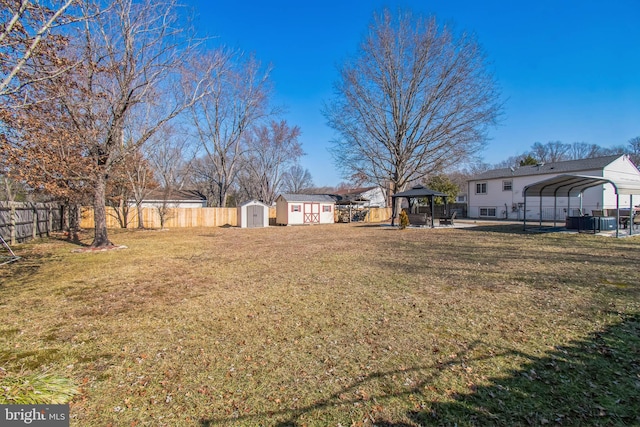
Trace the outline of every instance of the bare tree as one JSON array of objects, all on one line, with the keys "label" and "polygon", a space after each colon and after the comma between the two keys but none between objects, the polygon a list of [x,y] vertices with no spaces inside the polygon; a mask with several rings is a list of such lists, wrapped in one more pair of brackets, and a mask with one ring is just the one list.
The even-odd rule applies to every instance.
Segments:
[{"label": "bare tree", "polygon": [[[168,200],[172,194],[177,190],[182,190],[189,176],[192,166],[193,154],[189,154],[189,143],[187,139],[179,135],[173,127],[165,127],[160,133],[156,134],[150,142],[145,148],[146,157],[149,161],[150,166],[160,191],[162,205],[158,211],[161,219],[161,227],[168,218],[171,207],[168,206]],[[142,218],[141,209],[138,209],[139,215],[139,224],[142,224]],[[142,228],[143,224],[138,226]]]},{"label": "bare tree", "polygon": [[[164,125],[200,98],[205,90],[193,79],[185,86],[181,85],[182,66],[190,60],[192,38],[180,27],[177,0],[114,0],[107,12],[99,14],[95,19],[85,21],[84,32],[78,39],[84,42],[76,49],[83,63],[72,70],[76,90],[60,93],[58,98],[73,123],[84,144],[84,151],[91,165],[92,175],[84,178],[92,183],[95,231],[92,247],[110,246],[106,226],[105,193],[107,181],[111,171],[127,158],[126,153],[135,152]],[[83,5],[87,15],[94,15],[101,5],[88,0]],[[136,126],[126,126],[131,121],[135,121]]]},{"label": "bare tree", "polygon": [[211,185],[216,187],[215,193],[217,197],[216,206],[226,207],[228,193],[236,179],[243,154],[242,138],[249,127],[268,114],[267,107],[268,97],[270,93],[269,78],[270,68],[265,70],[255,58],[221,48],[200,59],[200,66],[207,69],[198,72],[198,76],[206,74],[208,85],[212,88],[210,92],[191,108],[194,127],[197,132],[197,137],[204,152],[205,159],[198,164],[202,167],[213,168],[209,171],[202,171],[204,176],[212,180]]},{"label": "bare tree", "polygon": [[570,159],[574,160],[590,158],[598,157],[602,155],[602,151],[601,147],[596,144],[592,144],[584,142],[575,142],[570,145],[570,147],[567,153]]},{"label": "bare tree", "polygon": [[336,98],[324,110],[329,123],[339,134],[333,148],[334,159],[346,176],[359,172],[368,177],[370,181],[384,187],[390,181],[392,194],[403,190],[410,183],[462,160],[477,152],[485,143],[488,127],[496,123],[501,107],[494,77],[488,70],[484,55],[474,38],[466,34],[455,36],[448,27],[438,25],[435,19],[414,18],[408,13],[399,13],[396,18],[387,9],[375,17],[356,57],[344,64],[340,70],[340,80],[335,84]]},{"label": "bare tree", "polygon": [[636,166],[640,166],[640,136],[636,136],[638,137],[631,138],[628,142],[629,150],[629,154],[632,161]]},{"label": "bare tree", "polygon": [[312,188],[314,186],[312,177],[308,169],[304,169],[300,164],[295,164],[286,171],[283,176],[283,191],[289,193],[301,193],[305,190]]},{"label": "bare tree", "polygon": [[132,199],[136,208],[138,222],[138,228],[142,229],[145,228],[142,208],[142,204],[152,190],[159,186],[154,176],[154,172],[152,164],[145,156],[141,149],[127,156],[124,169],[126,175],[127,185],[131,197],[124,201],[124,205],[128,208],[131,204]]},{"label": "bare tree", "polygon": [[246,135],[244,139],[246,150],[246,159],[243,170],[245,189],[250,198],[255,198],[269,205],[273,203],[282,186],[284,173],[292,166],[296,164],[299,159],[304,153],[298,139],[300,135],[300,130],[297,126],[291,127],[284,120],[279,122],[273,121],[268,125],[264,125],[252,128]]}]

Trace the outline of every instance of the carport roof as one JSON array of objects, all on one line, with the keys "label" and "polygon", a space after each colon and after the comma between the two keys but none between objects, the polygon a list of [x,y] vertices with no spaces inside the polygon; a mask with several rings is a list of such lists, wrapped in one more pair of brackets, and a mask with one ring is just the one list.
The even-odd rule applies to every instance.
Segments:
[{"label": "carport roof", "polygon": [[607,184],[611,184],[614,188],[616,194],[622,194],[626,195],[633,194],[640,194],[640,181],[634,181],[615,179],[610,179],[596,176],[578,175],[574,175],[566,174],[547,179],[527,186],[523,190],[523,196],[551,197],[566,196],[577,196],[586,189],[600,185]]}]

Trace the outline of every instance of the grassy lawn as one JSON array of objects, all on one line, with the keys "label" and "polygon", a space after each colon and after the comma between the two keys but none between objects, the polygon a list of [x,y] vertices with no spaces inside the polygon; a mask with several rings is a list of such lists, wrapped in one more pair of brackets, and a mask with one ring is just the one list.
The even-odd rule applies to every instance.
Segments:
[{"label": "grassy lawn", "polygon": [[410,229],[402,231],[377,225],[337,224],[307,227],[185,229],[166,231],[114,231],[110,239],[129,248],[101,253],[73,253],[74,245],[53,239],[15,246],[20,261],[0,267],[0,382],[6,385],[26,375],[48,374],[72,380],[79,392],[71,401],[72,426],[290,426],[549,425],[640,425],[640,238],[615,239],[589,235],[522,234],[518,225],[455,229]]}]

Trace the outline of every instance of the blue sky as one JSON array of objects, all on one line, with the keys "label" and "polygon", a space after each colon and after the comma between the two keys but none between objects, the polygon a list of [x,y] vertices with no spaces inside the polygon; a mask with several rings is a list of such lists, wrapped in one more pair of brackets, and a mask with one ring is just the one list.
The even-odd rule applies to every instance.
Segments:
[{"label": "blue sky", "polygon": [[346,0],[302,1],[298,0],[242,1],[189,0],[197,13],[196,24],[202,34],[216,36],[215,42],[254,53],[260,61],[273,64],[274,104],[287,106],[285,118],[289,124],[299,126],[302,132],[301,141],[307,154],[300,163],[311,172],[317,186],[336,186],[342,179],[328,151],[333,134],[321,112],[323,103],[333,97],[332,85],[338,77],[337,68],[344,59],[355,53],[374,12],[384,8],[410,10],[415,14],[434,15],[442,22],[455,25],[456,30],[474,33],[487,54],[503,96],[504,112],[501,124],[490,132],[491,141],[481,155],[486,163],[495,163],[527,150],[535,142],[561,141],[567,143],[580,141],[606,146],[626,144],[630,138],[640,135],[640,1],[545,0],[541,1],[456,0],[352,1]]}]

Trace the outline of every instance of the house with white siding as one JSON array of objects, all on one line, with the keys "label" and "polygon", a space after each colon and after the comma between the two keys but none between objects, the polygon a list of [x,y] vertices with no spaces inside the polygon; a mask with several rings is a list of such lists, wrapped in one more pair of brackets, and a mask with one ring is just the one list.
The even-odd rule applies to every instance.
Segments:
[{"label": "house with white siding", "polygon": [[[207,206],[207,199],[201,194],[194,190],[177,190],[155,189],[148,192],[139,206],[142,208],[156,208],[160,207],[179,208],[202,208]],[[135,206],[135,200],[130,200],[129,202],[131,206]]]},{"label": "house with white siding", "polygon": [[[627,155],[616,155],[603,157],[524,166],[516,168],[507,168],[490,170],[476,176],[469,180],[467,189],[468,203],[468,217],[473,218],[502,219],[523,220],[525,206],[523,192],[525,187],[544,180],[565,174],[593,176],[622,181],[640,181],[640,172]],[[618,201],[615,190],[611,184],[605,184],[586,189],[580,197],[560,198],[556,200],[552,197],[533,198],[527,197],[526,218],[547,220],[605,209],[616,209]],[[640,194],[638,195],[619,195],[619,206],[629,206],[632,196],[634,204],[640,203]]]},{"label": "house with white siding", "polygon": [[378,186],[373,186],[369,187],[362,187],[350,189],[340,190],[332,194],[338,203],[346,204],[350,201],[358,201],[360,206],[369,208],[372,207],[376,207],[383,208],[387,206],[387,196],[382,188]]}]

